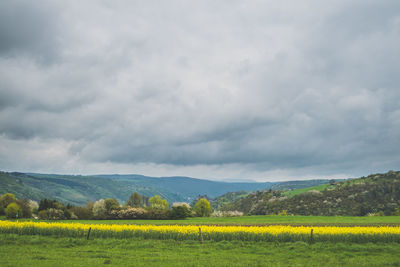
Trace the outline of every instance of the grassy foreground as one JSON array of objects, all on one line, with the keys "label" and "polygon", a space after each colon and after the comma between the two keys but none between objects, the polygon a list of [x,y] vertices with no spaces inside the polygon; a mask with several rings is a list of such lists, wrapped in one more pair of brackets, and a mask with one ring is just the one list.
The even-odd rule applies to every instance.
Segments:
[{"label": "grassy foreground", "polygon": [[144,224],[161,225],[165,224],[192,225],[274,225],[278,224],[283,225],[311,225],[316,226],[321,225],[329,225],[350,226],[354,225],[367,226],[400,225],[400,216],[391,216],[353,217],[331,216],[281,216],[259,215],[260,216],[252,215],[254,216],[230,217],[202,217],[188,218],[184,220],[62,220],[58,222],[73,222],[93,224],[97,223],[102,224]]},{"label": "grassy foreground", "polygon": [[89,240],[73,238],[63,238],[35,236],[0,235],[0,266],[97,266],[105,264],[116,266],[272,266],[318,266],[322,265],[327,266],[400,266],[400,243],[379,244],[317,243],[311,246],[303,242],[285,243],[225,241],[219,242],[206,242],[202,244],[196,241],[150,240],[131,239],[129,240],[105,239]]}]

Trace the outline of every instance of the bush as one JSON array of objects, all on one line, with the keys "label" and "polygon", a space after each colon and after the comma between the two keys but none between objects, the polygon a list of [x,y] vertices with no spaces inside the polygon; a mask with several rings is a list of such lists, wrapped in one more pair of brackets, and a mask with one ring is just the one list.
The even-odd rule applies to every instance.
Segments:
[{"label": "bush", "polygon": [[71,212],[75,214],[78,219],[88,220],[93,218],[93,214],[92,210],[87,207],[72,207],[71,210]]},{"label": "bush", "polygon": [[147,218],[148,214],[148,211],[143,208],[126,208],[128,209],[116,210],[115,210],[112,212],[113,218],[122,219],[143,219]]},{"label": "bush", "polygon": [[64,209],[62,210],[63,214],[63,218],[66,219],[70,219],[72,218],[72,214],[68,209]]},{"label": "bush", "polygon": [[41,199],[39,203],[38,211],[46,210],[51,208],[56,209],[60,209],[65,206],[64,205],[56,200],[47,199],[45,198],[46,199]]},{"label": "bush", "polygon": [[184,205],[179,205],[181,206],[173,206],[171,210],[169,212],[169,217],[172,219],[184,219],[190,216],[191,212],[190,208]]},{"label": "bush", "polygon": [[39,219],[50,220],[54,220],[65,219],[64,212],[63,210],[51,208],[49,209],[39,211],[38,215]]},{"label": "bush", "polygon": [[232,217],[243,216],[243,212],[237,211],[215,211],[210,215],[213,217]]},{"label": "bush", "polygon": [[278,215],[279,216],[284,216],[288,215],[288,214],[286,210],[283,210],[279,212]]},{"label": "bush", "polygon": [[147,219],[168,219],[169,217],[169,210],[166,210],[156,209],[151,208],[147,210]]},{"label": "bush", "polygon": [[104,203],[107,213],[108,214],[112,214],[110,213],[114,210],[119,210],[120,206],[119,202],[114,198],[109,198],[105,199]]},{"label": "bush", "polygon": [[14,219],[20,217],[22,213],[20,206],[14,202],[12,203],[10,203],[5,209],[5,213],[7,218]]}]

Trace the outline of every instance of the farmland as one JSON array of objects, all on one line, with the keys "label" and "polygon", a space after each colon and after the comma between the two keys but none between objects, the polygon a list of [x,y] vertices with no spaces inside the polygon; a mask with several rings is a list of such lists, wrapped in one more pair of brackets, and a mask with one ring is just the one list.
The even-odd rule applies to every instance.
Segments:
[{"label": "farmland", "polygon": [[[60,222],[68,222],[94,224],[146,224],[161,225],[165,224],[176,225],[174,224],[183,225],[278,225],[311,225],[320,226],[324,225],[361,226],[400,225],[400,216],[369,216],[357,217],[335,216],[288,216],[255,215],[251,216],[229,217],[199,217],[189,218],[182,220],[60,220]],[[18,220],[21,221],[31,221],[31,219]]]},{"label": "farmland", "polygon": [[[242,266],[246,265],[257,266],[278,265],[318,266],[323,261],[325,266],[375,266],[380,265],[397,266],[400,261],[400,251],[399,232],[400,216],[374,217],[325,217],[295,216],[246,216],[229,218],[192,218],[184,220],[113,220],[59,221],[53,222],[22,220],[18,221],[0,221],[2,232],[0,236],[0,266],[52,266],[56,263],[66,266],[95,266],[101,264],[145,266],[203,266],[207,264],[214,266]],[[278,231],[296,231],[290,234],[243,233],[243,229],[249,231],[268,229]],[[312,228],[315,234],[312,246],[309,242],[309,232]],[[204,243],[199,242],[199,224],[203,231]],[[93,228],[89,240],[87,240],[87,228]],[[27,227],[24,231],[16,230],[18,225]],[[33,230],[32,223],[35,227],[41,224],[43,229]],[[6,224],[13,225],[10,229],[3,230]],[[129,234],[129,230],[136,230],[136,234]],[[210,234],[221,230],[226,233]],[[342,235],[336,231],[348,231]],[[323,231],[332,231],[324,236]],[[16,257],[23,252],[26,256]],[[227,233],[228,228],[231,232]]]},{"label": "farmland", "polygon": [[400,243],[370,243],[364,244],[323,242],[310,245],[304,242],[282,243],[264,242],[229,241],[213,242],[207,241],[203,244],[193,240],[182,241],[168,240],[114,239],[100,239],[88,240],[80,238],[4,235],[0,235],[0,266],[95,266],[110,264],[114,266],[241,266],[320,266],[322,261],[325,266],[397,266],[400,261]]}]

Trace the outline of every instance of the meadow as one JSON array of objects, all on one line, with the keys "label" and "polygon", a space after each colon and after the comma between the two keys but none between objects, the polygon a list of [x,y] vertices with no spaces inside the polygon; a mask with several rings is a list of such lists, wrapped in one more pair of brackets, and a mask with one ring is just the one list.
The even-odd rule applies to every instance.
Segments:
[{"label": "meadow", "polygon": [[89,240],[78,238],[6,235],[0,235],[0,266],[98,266],[102,265],[119,266],[322,266],[400,266],[400,243],[371,243],[363,244],[322,242],[311,245],[304,242],[287,243],[230,241],[212,242],[206,241],[202,244],[196,241],[190,240],[185,241],[167,240],[119,239],[99,239]]}]

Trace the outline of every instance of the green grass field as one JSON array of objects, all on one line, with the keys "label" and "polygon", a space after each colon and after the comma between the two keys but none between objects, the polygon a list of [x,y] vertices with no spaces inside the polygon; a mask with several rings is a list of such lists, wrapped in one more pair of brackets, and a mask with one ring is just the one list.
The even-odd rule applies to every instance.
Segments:
[{"label": "green grass field", "polygon": [[295,195],[296,195],[308,192],[308,191],[313,190],[322,191],[327,188],[333,188],[334,186],[327,184],[321,184],[323,185],[319,185],[311,187],[303,188],[289,191],[285,191],[283,194],[286,196],[291,197]]},{"label": "green grass field", "polygon": [[400,244],[395,243],[375,244],[318,243],[313,245],[301,242],[290,243],[246,242],[235,241],[209,242],[202,244],[196,241],[150,240],[127,240],[107,239],[89,240],[81,239],[32,236],[0,235],[0,266],[98,266],[106,264],[114,266],[322,266],[400,266]]},{"label": "green grass field", "polygon": [[59,222],[63,222],[95,223],[108,224],[153,224],[157,225],[164,224],[174,224],[185,225],[189,224],[200,225],[204,224],[215,225],[272,225],[276,224],[293,225],[341,225],[345,226],[354,225],[368,226],[391,225],[400,225],[400,216],[383,216],[361,217],[321,216],[267,216],[263,215],[261,216],[224,217],[204,217],[188,218],[184,220],[63,220]]}]

